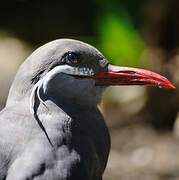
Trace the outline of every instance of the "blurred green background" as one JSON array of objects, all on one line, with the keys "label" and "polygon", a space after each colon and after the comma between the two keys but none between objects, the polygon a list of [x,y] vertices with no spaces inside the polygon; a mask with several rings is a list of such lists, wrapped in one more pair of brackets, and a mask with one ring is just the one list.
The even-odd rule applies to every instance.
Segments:
[{"label": "blurred green background", "polygon": [[123,66],[130,66],[141,67],[152,70],[164,75],[176,84],[176,90],[169,90],[147,87],[140,87],[136,86],[130,87],[125,86],[119,87],[109,88],[105,94],[100,107],[105,117],[106,122],[110,130],[112,141],[112,147],[109,162],[104,176],[104,180],[179,180],[179,116],[178,112],[179,108],[179,92],[178,88],[179,82],[179,15],[178,11],[179,7],[179,1],[175,0],[140,0],[136,1],[132,0],[90,0],[86,1],[80,0],[73,1],[67,0],[1,0],[0,5],[0,72],[1,70],[0,83],[1,90],[0,97],[0,105],[1,109],[4,107],[10,86],[17,69],[27,56],[37,47],[52,40],[60,38],[72,38],[81,40],[90,43],[96,47],[108,58],[111,63]]}]

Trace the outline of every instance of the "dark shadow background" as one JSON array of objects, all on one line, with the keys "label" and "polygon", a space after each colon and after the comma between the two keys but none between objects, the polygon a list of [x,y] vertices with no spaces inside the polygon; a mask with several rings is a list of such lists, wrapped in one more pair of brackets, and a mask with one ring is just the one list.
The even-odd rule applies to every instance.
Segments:
[{"label": "dark shadow background", "polygon": [[66,37],[71,36],[71,37],[86,36],[94,36],[95,34],[94,26],[93,21],[95,14],[95,2],[91,1],[87,1],[85,2],[81,0],[73,1],[67,0],[63,1],[55,0],[51,1],[47,0],[42,1],[38,0],[10,0],[8,1],[1,1],[0,12],[1,19],[0,23],[1,29],[7,31],[11,33],[17,37],[25,40],[34,45],[41,44],[45,43],[51,40],[62,37]]}]

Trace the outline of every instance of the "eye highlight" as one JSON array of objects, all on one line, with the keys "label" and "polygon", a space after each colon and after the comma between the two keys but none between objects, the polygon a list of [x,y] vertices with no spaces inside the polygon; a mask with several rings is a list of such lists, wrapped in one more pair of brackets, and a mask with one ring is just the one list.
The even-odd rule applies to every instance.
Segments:
[{"label": "eye highlight", "polygon": [[79,58],[76,53],[72,52],[68,52],[66,55],[65,60],[66,58],[66,63],[71,64],[69,65],[74,65],[79,63],[80,62]]}]

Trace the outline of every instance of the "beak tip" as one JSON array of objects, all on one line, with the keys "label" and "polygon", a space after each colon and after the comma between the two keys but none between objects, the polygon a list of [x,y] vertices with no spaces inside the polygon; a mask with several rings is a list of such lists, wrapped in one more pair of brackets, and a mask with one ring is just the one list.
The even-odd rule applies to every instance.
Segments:
[{"label": "beak tip", "polygon": [[173,83],[168,80],[166,81],[168,82],[163,82],[163,85],[159,86],[161,85],[158,86],[166,89],[176,89],[176,87]]},{"label": "beak tip", "polygon": [[176,89],[176,86],[174,84],[170,83],[170,85],[169,83],[167,88],[170,89]]}]

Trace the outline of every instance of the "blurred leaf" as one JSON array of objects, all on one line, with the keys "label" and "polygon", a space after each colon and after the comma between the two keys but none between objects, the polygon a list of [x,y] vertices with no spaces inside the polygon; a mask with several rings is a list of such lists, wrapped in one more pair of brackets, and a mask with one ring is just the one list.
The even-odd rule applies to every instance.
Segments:
[{"label": "blurred leaf", "polygon": [[100,45],[102,50],[112,63],[123,65],[136,66],[140,65],[140,57],[142,52],[144,48],[144,44],[142,40],[137,32],[131,24],[129,20],[127,19],[123,19],[120,17],[114,15],[108,14],[103,17],[101,22],[99,24],[99,31],[101,38],[101,45]]}]

